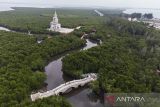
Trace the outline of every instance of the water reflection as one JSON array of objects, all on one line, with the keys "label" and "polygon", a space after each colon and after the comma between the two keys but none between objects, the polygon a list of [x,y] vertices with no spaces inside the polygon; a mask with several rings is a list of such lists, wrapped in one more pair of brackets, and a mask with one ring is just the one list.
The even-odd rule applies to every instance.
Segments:
[{"label": "water reflection", "polygon": [[83,88],[79,88],[73,91],[67,95],[64,95],[71,104],[73,107],[103,107],[103,105],[97,97],[92,91],[92,90],[86,87],[81,87]]},{"label": "water reflection", "polygon": [[[64,95],[67,99],[72,105],[74,107],[101,107],[103,106],[98,98],[93,95],[92,90],[85,86],[86,87],[83,87],[76,89],[73,90],[69,93],[65,95]],[[50,90],[54,88],[67,81],[69,81],[72,79],[68,77],[64,75],[63,76],[62,67],[62,58],[65,56],[62,56],[54,60],[45,67],[45,69],[47,77],[46,83],[48,84],[47,86],[47,90]],[[91,41],[87,39],[86,40],[87,42],[85,47],[80,50],[86,50],[93,47],[97,46],[98,44]],[[67,55],[66,53],[65,55]]]}]

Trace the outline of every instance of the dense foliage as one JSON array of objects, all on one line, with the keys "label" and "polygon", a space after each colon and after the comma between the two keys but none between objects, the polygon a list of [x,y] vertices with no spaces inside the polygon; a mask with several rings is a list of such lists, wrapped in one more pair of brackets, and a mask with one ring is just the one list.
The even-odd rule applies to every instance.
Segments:
[{"label": "dense foliage", "polygon": [[61,104],[68,107],[67,102],[66,104],[60,103],[62,99],[58,97],[58,98],[54,97],[50,99],[46,100],[44,100],[43,104],[41,101],[37,101],[37,103],[33,104],[31,104],[30,97],[30,95],[33,90],[40,89],[43,85],[44,82],[46,78],[44,73],[42,72],[44,67],[46,63],[50,58],[55,56],[66,51],[72,50],[84,45],[86,43],[74,36],[62,36],[50,38],[45,38],[42,43],[38,44],[35,36],[30,36],[18,33],[8,32],[4,32],[0,31],[0,63],[0,106],[3,107],[25,107],[27,103],[29,105],[32,107],[51,107],[50,104],[56,105],[53,107],[62,107]]},{"label": "dense foliage", "polygon": [[[4,26],[13,30],[25,32],[31,31],[31,33],[46,34],[55,34],[54,32],[50,32],[46,29],[50,27],[50,23],[54,14],[55,9],[41,8],[24,8],[16,7],[14,11],[2,12],[0,14],[0,25],[3,26]],[[76,28],[77,26],[90,25],[94,25],[100,22],[97,21],[102,18],[97,16],[93,10],[79,9],[71,9],[67,8],[65,9],[56,9],[59,19],[59,21],[62,25],[62,27]]]},{"label": "dense foliage", "polygon": [[[0,40],[1,40],[0,44],[1,48],[0,55],[0,97],[0,106],[5,107],[12,107],[10,106],[23,107],[27,106],[36,107],[50,107],[52,104],[52,107],[64,107],[69,105],[65,100],[60,97],[53,97],[42,100],[44,101],[39,100],[34,103],[31,103],[29,94],[30,95],[32,91],[42,88],[45,78],[46,78],[43,72],[42,72],[47,61],[53,57],[61,53],[83,46],[85,42],[76,37],[70,35],[75,35],[81,37],[84,31],[88,31],[92,26],[99,25],[103,18],[96,16],[93,10],[79,9],[57,9],[57,13],[60,20],[59,20],[63,27],[74,28],[78,26],[87,26],[82,28],[84,30],[77,30],[71,34],[62,36],[58,33],[50,32],[46,31],[52,18],[54,13],[54,9],[29,8],[13,8],[16,10],[12,11],[0,12],[0,25],[16,31],[20,31],[25,32],[31,31],[31,33],[35,33],[39,35],[30,36],[22,34],[10,32],[0,32]],[[55,36],[51,38],[47,38],[46,34],[51,34],[58,35],[61,37]],[[42,40],[44,41],[40,44],[37,43],[37,40]]]},{"label": "dense foliage", "polygon": [[97,47],[82,52],[78,52],[71,54],[67,56],[63,59],[63,72],[73,77],[80,77],[83,73],[87,73],[92,72],[98,73],[98,80],[92,84],[92,88],[97,92],[103,91],[104,92],[160,92],[160,79],[157,73],[158,68],[159,70],[160,57],[160,53],[159,55],[160,49],[160,32],[156,30],[147,28],[143,23],[129,22],[125,20],[118,18],[112,17],[110,18],[106,18],[106,23],[102,26],[97,26],[99,27],[95,35],[90,35],[90,39],[101,39],[103,42],[103,44]]},{"label": "dense foliage", "polygon": [[[160,50],[160,32],[150,28],[149,30],[143,23],[129,22],[118,17],[122,10],[101,10],[105,15],[105,17],[99,17],[93,10],[77,9],[71,9],[58,9],[57,12],[63,27],[67,27],[74,28],[78,26],[82,26],[81,29],[77,30],[70,34],[70,36],[66,35],[49,38],[45,37],[42,43],[38,45],[36,36],[30,36],[18,33],[8,32],[0,32],[0,97],[0,106],[5,107],[69,107],[70,105],[61,97],[50,97],[42,100],[38,100],[33,103],[30,100],[30,95],[33,90],[40,89],[43,85],[45,78],[43,71],[44,66],[49,59],[61,53],[83,46],[85,42],[79,39],[84,33],[88,34],[88,38],[95,40],[102,39],[103,44],[94,48],[85,51],[77,52],[66,56],[63,60],[63,69],[64,73],[75,78],[79,78],[81,74],[92,72],[98,73],[98,80],[92,84],[92,88],[97,92],[103,91],[104,92],[160,92],[160,80],[157,72],[160,68],[159,64],[160,56],[159,54]],[[49,23],[52,19],[54,9],[21,8],[15,8],[15,11],[1,12],[0,15],[0,24],[14,30],[27,32],[28,30],[32,33],[40,33],[47,34],[52,33],[45,30],[49,27]],[[111,13],[114,17],[110,17]],[[76,35],[76,37],[71,35]]]}]

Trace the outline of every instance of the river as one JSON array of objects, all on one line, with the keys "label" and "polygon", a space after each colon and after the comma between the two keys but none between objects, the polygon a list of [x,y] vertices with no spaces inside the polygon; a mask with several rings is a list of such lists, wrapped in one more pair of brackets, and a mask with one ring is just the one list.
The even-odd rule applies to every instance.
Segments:
[{"label": "river", "polygon": [[[68,101],[72,104],[73,107],[103,107],[103,105],[100,101],[94,94],[91,89],[90,89],[86,86],[84,87],[83,87],[73,90],[69,93],[64,95],[64,97],[66,97]],[[54,88],[67,81],[73,80],[72,79],[64,75],[63,76],[62,65],[62,58],[66,56],[65,55],[60,57],[56,59],[55,59],[51,62],[45,67],[45,72],[47,76],[47,80],[45,81],[48,85],[47,86],[47,90],[50,90]],[[87,39],[86,40],[87,42],[85,47],[79,50],[83,51],[81,50],[86,50],[93,47],[97,46],[98,44]]]},{"label": "river", "polygon": [[[93,94],[95,93],[92,93],[92,89],[91,89],[86,86],[73,90],[63,96],[70,102],[73,107],[104,107],[99,98],[95,97],[97,96]],[[70,81],[73,79],[68,77],[64,75],[63,76],[62,65],[62,60],[65,56],[69,54],[70,53],[64,53],[64,54],[59,56],[55,58],[46,66],[45,67],[45,73],[47,77],[45,83],[47,83],[47,90],[50,90],[56,87],[65,82]],[[86,50],[96,46],[99,44],[96,42],[91,41],[88,39],[86,39],[86,46],[78,50],[81,51]],[[12,31],[11,30],[4,27],[0,27],[0,30],[8,31]]]}]

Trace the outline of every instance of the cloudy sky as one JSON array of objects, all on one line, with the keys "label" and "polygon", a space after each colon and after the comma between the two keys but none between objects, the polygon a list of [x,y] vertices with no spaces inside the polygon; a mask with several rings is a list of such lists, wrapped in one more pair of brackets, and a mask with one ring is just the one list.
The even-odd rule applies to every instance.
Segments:
[{"label": "cloudy sky", "polygon": [[88,6],[92,7],[95,6],[113,7],[130,7],[147,8],[160,8],[160,0],[0,0],[0,3],[23,3],[30,4],[43,5],[41,4],[56,6],[68,7],[85,6],[85,7]]}]

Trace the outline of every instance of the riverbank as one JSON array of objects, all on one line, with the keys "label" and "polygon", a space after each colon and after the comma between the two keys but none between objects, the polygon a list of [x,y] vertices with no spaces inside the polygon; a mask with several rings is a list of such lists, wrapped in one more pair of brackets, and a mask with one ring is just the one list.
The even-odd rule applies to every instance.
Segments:
[{"label": "riverbank", "polygon": [[[53,89],[55,87],[65,82],[73,79],[63,74],[62,69],[63,63],[62,65],[62,60],[64,56],[69,54],[71,50],[77,49],[84,46],[84,48],[79,49],[78,51],[81,50],[85,50],[90,48],[93,46],[97,46],[97,43],[93,43],[87,39],[86,41],[79,38],[75,36],[74,32],[67,36],[55,36],[47,38],[47,37],[38,40],[44,40],[42,41],[37,41],[35,36],[35,39],[30,41],[34,43],[30,45],[33,45],[31,49],[34,47],[38,47],[28,52],[27,49],[31,47],[27,45],[29,45],[29,44],[22,46],[16,51],[15,51],[11,53],[18,52],[15,54],[20,56],[19,59],[15,59],[15,61],[18,61],[25,56],[29,59],[25,59],[19,63],[16,62],[17,66],[18,65],[28,62],[25,65],[29,66],[30,72],[34,74],[38,74],[41,70],[46,72],[40,72],[44,77],[44,73],[45,73],[47,78],[42,82],[37,84],[38,85],[43,85],[43,83],[47,83],[49,85],[46,85],[47,90]],[[29,30],[32,35],[24,37],[25,38],[30,38],[34,37],[35,34],[41,35],[44,29],[48,28],[48,25],[50,21],[53,14],[54,9],[26,8],[15,8],[15,10],[14,11],[2,12],[0,16],[0,23],[8,28],[12,27],[10,28],[14,31],[13,27],[18,32],[23,32],[21,33],[15,33],[17,34],[24,35],[28,35],[28,28]],[[80,30],[82,33],[85,28],[80,29],[82,28],[79,26],[86,26],[86,31],[89,31],[92,27],[97,26],[100,24],[99,17],[100,16],[95,16],[95,13],[93,13],[93,10],[88,10],[74,9],[76,10],[68,9],[58,9],[58,11],[56,11],[60,13],[60,22],[62,22],[65,27],[70,28],[76,28],[76,30]],[[85,87],[86,88],[81,88],[74,91],[74,92],[77,91],[74,96],[73,93],[66,94],[69,96],[65,98],[75,107],[80,105],[82,104],[76,105],[74,104],[77,102],[84,102],[83,106],[90,105],[90,107],[92,107],[92,103],[96,103],[93,101],[87,96],[91,92],[89,88]],[[35,87],[31,89],[26,93],[31,93],[31,91],[41,89],[40,87],[36,87],[36,83],[32,82],[31,84],[30,81],[28,87],[30,88],[30,85],[35,84],[31,87]],[[34,102],[37,104],[41,102],[45,103],[46,101],[50,101],[54,96],[53,97]],[[28,79],[28,81],[36,80],[40,80],[33,77]],[[22,83],[24,82],[22,80],[19,84],[24,83],[22,84],[26,84],[29,82]],[[28,99],[28,94],[26,94],[27,97],[23,97],[28,100],[30,99]],[[97,102],[97,107],[101,107],[99,102],[98,104]],[[21,105],[21,101],[25,101],[22,97],[20,103]],[[20,93],[19,96],[23,96],[23,93]],[[19,45],[22,45],[24,41],[21,43],[20,41]],[[79,99],[82,95],[84,99]],[[13,99],[11,99],[10,101],[18,101]],[[38,33],[34,33],[33,31],[38,31]],[[14,32],[9,32],[11,33],[9,34],[14,34]],[[70,99],[74,98],[74,100],[70,101]],[[21,77],[16,76],[17,79]],[[65,96],[65,95],[61,97],[60,98],[66,97]],[[9,104],[9,100],[8,102],[4,104]],[[27,34],[23,34],[24,31]],[[16,84],[14,84],[10,86],[14,86]],[[26,88],[27,85],[23,87]],[[53,100],[52,102],[57,102]],[[9,15],[12,14],[12,17]],[[86,46],[83,45],[86,43]],[[80,97],[78,98],[77,97],[78,95]],[[59,57],[58,59],[56,58]],[[11,85],[6,85],[9,86]],[[30,103],[32,102],[27,102]]]},{"label": "riverbank", "polygon": [[[6,102],[2,99],[4,102],[0,103],[0,106],[7,106],[16,104],[17,105],[25,106],[26,102],[31,105],[35,105],[41,102],[38,101],[34,103],[30,102],[30,97],[29,99],[28,93],[31,93],[31,91],[39,89],[42,87],[46,77],[43,71],[45,65],[50,58],[72,49],[75,49],[85,44],[85,42],[74,36],[61,37],[45,38],[41,44],[36,43],[36,39],[35,35],[29,36],[25,34],[13,32],[8,32],[0,31],[0,36],[1,40],[0,45],[1,43],[1,65],[0,70],[1,76],[6,81],[1,81],[0,84],[2,84],[0,87],[4,94],[1,94],[1,98],[7,99],[3,96],[7,96],[11,99]],[[42,102],[51,101],[48,99],[44,99]],[[58,102],[63,100],[54,100],[51,102]],[[49,99],[53,99],[56,97],[53,97]],[[9,78],[5,78],[5,77],[9,76]],[[14,91],[16,94],[12,93]],[[17,97],[17,95],[18,94],[19,97]],[[20,103],[16,103],[18,101]],[[11,102],[16,102],[14,103],[14,104]],[[20,102],[19,99],[17,98],[20,98]],[[57,98],[60,99],[60,97]],[[14,83],[19,83],[17,84]]]},{"label": "riverbank", "polygon": [[[68,75],[63,74],[62,67],[63,66],[62,59],[66,56],[64,55],[63,55],[57,59],[55,59],[51,62],[45,67],[45,72],[47,76],[47,80],[45,81],[48,85],[47,86],[47,90],[50,90],[56,87],[61,84],[65,83],[65,82],[73,80],[73,78],[66,76]],[[87,107],[91,107],[93,106],[92,103],[95,103],[96,107],[102,107],[102,104],[101,104],[99,99],[98,99],[94,101],[93,101],[86,95],[91,94],[91,95],[93,94],[90,88],[89,90],[89,87],[84,87],[86,88],[75,89],[70,92],[70,93],[64,95],[67,99],[73,106],[74,107],[80,107],[84,106],[85,107],[87,104]],[[87,39],[87,42],[85,47],[80,49],[81,51],[89,49],[98,45],[96,44],[98,43],[92,42]],[[92,96],[92,99],[95,99],[95,96]],[[68,55],[68,53],[65,54]],[[83,104],[80,103],[83,102]],[[73,94],[72,92],[73,91]],[[84,98],[81,98],[82,97]]]},{"label": "riverbank", "polygon": [[[73,52],[74,51],[79,50],[83,51],[81,50],[86,50],[93,47],[97,46],[97,43],[95,42],[91,42],[90,40],[86,39],[86,43],[85,44],[87,45],[82,45],[80,49],[75,48],[74,50],[73,47],[70,51],[70,49],[68,50],[64,50],[66,51],[61,52],[62,54],[53,55],[57,57],[52,58],[54,59],[50,58],[46,58],[48,59],[47,63],[45,60],[46,64],[48,63],[50,64],[46,65],[45,69],[45,73],[47,77],[47,79],[45,81],[46,85],[46,89],[49,90],[50,90],[62,83],[64,83],[68,81],[73,80],[73,78],[71,78],[63,74],[62,67],[62,57],[63,59],[64,55],[68,55],[68,54]],[[82,101],[86,103],[85,105],[89,105],[87,104],[94,101],[90,101],[85,95],[89,94],[91,91],[87,92],[88,88],[82,88],[81,92],[78,88],[77,90],[79,90],[79,93],[76,93],[81,96],[82,95],[84,95],[85,99],[88,99],[88,101],[84,101],[83,99],[74,99],[73,101],[67,100],[72,104],[75,104],[75,102],[79,102],[77,100],[79,100],[80,103]],[[65,94],[65,96],[70,96],[71,98],[70,94],[71,94],[73,99],[73,97],[74,97],[72,93],[69,93],[69,94]],[[74,105],[74,107],[79,107],[75,105]],[[90,107],[92,107],[91,104]],[[68,99],[68,97],[66,98]],[[99,106],[99,103],[98,104]]]}]

